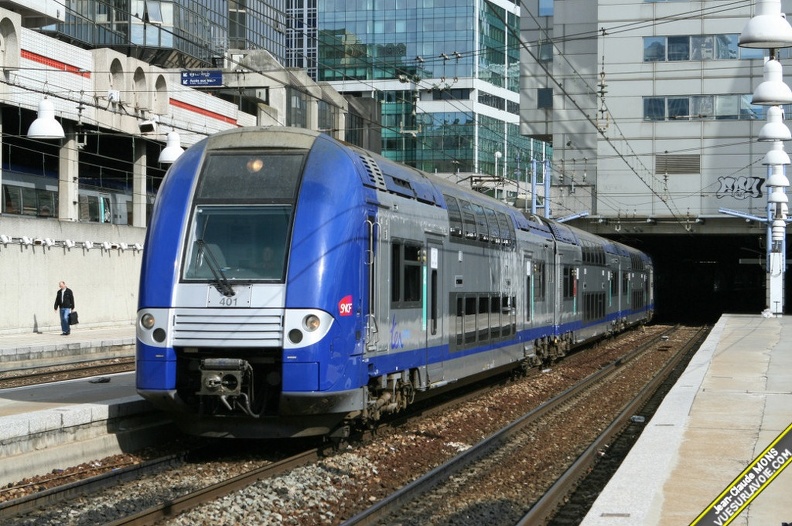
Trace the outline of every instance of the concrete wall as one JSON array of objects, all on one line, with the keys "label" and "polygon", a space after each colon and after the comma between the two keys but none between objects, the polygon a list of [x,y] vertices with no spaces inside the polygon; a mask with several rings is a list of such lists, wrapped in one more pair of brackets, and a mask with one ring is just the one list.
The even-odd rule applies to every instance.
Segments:
[{"label": "concrete wall", "polygon": [[[53,306],[59,281],[64,280],[74,293],[81,328],[127,325],[133,325],[135,320],[142,250],[136,249],[134,244],[143,245],[146,229],[127,226],[69,222],[52,219],[36,219],[14,216],[0,216],[0,235],[11,240],[7,243],[0,242],[0,335],[6,333],[61,331],[58,315]],[[74,241],[74,247],[68,248],[65,240]],[[30,245],[25,244],[24,237],[32,240]],[[46,246],[47,238],[53,242],[53,246]],[[109,243],[111,248],[104,248],[103,243]],[[88,241],[94,246],[87,249]]]}]

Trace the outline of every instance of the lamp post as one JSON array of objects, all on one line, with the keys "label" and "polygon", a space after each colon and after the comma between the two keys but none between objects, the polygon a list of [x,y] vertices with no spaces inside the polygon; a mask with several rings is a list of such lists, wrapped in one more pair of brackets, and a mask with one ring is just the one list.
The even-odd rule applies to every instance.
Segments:
[{"label": "lamp post", "polygon": [[738,46],[743,47],[769,49],[769,56],[764,65],[764,80],[754,91],[752,104],[767,106],[767,122],[760,130],[758,140],[764,142],[772,142],[773,146],[762,162],[767,166],[768,176],[765,184],[767,191],[767,216],[764,221],[767,226],[766,261],[767,283],[767,306],[774,315],[782,315],[784,308],[784,281],[786,266],[785,230],[788,211],[786,188],[790,185],[785,173],[785,166],[791,163],[789,157],[783,150],[783,142],[792,139],[789,128],[783,123],[782,105],[792,103],[792,91],[783,81],[782,67],[777,58],[777,49],[792,47],[792,28],[781,13],[781,0],[756,0],[756,15],[746,24],[739,38]]},{"label": "lamp post", "polygon": [[498,197],[498,190],[497,192],[498,184],[498,166],[499,160],[502,156],[502,154],[499,150],[494,153],[495,163],[495,177],[494,196],[496,200]]}]

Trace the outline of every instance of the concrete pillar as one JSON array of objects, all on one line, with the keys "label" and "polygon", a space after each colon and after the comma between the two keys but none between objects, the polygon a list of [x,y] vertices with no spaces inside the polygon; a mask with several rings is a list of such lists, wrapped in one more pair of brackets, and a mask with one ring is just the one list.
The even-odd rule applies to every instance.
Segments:
[{"label": "concrete pillar", "polygon": [[59,219],[63,221],[79,221],[79,151],[77,145],[77,135],[73,124],[64,122],[65,137],[62,141],[59,153],[59,173],[58,196]]},{"label": "concrete pillar", "polygon": [[318,109],[318,100],[315,98],[310,96],[306,96],[306,129],[311,130],[319,130]]},{"label": "concrete pillar", "polygon": [[137,137],[133,137],[133,178],[132,225],[136,227],[145,227],[147,222],[146,212],[147,196],[147,168],[146,142],[143,138]]}]

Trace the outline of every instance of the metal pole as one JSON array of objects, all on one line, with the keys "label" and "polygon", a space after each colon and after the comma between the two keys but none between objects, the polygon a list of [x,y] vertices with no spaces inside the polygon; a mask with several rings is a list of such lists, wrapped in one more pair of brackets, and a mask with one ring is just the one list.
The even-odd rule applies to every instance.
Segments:
[{"label": "metal pole", "polygon": [[550,163],[548,159],[545,159],[544,164],[545,171],[544,172],[544,178],[545,192],[544,203],[545,217],[550,218],[550,182],[551,176],[550,167]]},{"label": "metal pole", "polygon": [[534,157],[531,161],[531,211],[532,215],[535,215],[537,211],[536,195],[537,173],[537,162]]}]

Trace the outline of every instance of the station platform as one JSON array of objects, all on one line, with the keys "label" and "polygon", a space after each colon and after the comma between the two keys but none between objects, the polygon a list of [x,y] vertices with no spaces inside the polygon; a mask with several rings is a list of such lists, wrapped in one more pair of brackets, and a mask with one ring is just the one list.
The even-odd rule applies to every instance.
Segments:
[{"label": "station platform", "polygon": [[[80,464],[86,461],[139,449],[166,436],[171,431],[139,433],[141,429],[157,429],[169,426],[170,422],[161,414],[152,410],[151,406],[136,393],[134,372],[106,375],[98,379],[88,378],[23,387],[0,389],[0,485]],[[36,364],[74,361],[75,356],[87,360],[116,356],[134,356],[135,335],[133,325],[118,327],[87,329],[74,328],[69,336],[61,336],[60,332],[4,335],[0,338],[0,371],[28,366],[32,361]]]},{"label": "station platform", "polygon": [[27,364],[38,366],[73,362],[76,358],[88,360],[101,359],[123,356],[134,356],[135,348],[135,326],[131,323],[126,325],[94,328],[84,328],[79,325],[73,326],[70,336],[62,336],[60,329],[50,331],[0,334],[0,371],[23,367]]},{"label": "station platform", "polygon": [[[792,469],[784,471],[780,465],[792,461],[787,441],[778,442],[771,453],[765,452],[792,423],[792,318],[755,315],[723,315],[646,427],[615,475],[600,495],[581,524],[585,526],[724,524],[747,526],[778,526],[792,522],[792,506],[788,503],[792,490]],[[757,457],[769,459],[762,472],[753,469]],[[709,509],[706,519],[698,517]],[[709,506],[718,499],[720,506]],[[770,467],[776,470],[772,479]]]}]

